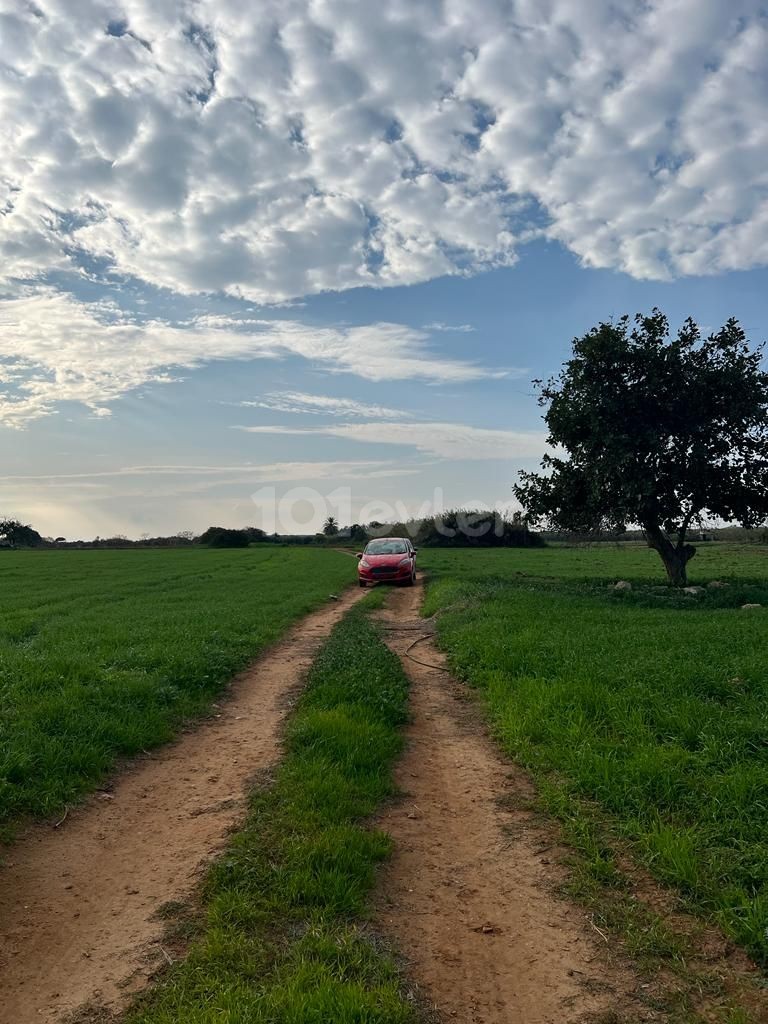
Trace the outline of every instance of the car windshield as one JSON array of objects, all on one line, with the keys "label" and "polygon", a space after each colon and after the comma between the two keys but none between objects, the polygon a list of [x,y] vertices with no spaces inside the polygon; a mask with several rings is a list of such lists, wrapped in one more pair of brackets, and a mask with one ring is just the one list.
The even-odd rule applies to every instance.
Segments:
[{"label": "car windshield", "polygon": [[366,554],[375,555],[403,554],[407,553],[407,547],[405,541],[398,539],[380,539],[369,542],[366,548]]}]

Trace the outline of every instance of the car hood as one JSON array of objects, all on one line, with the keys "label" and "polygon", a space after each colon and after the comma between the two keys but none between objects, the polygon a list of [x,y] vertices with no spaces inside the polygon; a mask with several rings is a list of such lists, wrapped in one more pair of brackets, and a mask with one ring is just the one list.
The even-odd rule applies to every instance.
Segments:
[{"label": "car hood", "polygon": [[378,554],[364,555],[365,561],[372,566],[381,566],[396,565],[400,563],[404,558],[408,557],[406,552],[398,554]]}]

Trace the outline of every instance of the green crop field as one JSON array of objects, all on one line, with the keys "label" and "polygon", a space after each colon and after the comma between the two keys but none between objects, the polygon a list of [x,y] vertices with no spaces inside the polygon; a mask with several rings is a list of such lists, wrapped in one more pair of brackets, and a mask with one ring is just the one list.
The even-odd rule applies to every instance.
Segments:
[{"label": "green crop field", "polygon": [[[425,551],[419,556],[430,577],[425,613],[438,612],[439,639],[457,672],[482,691],[495,734],[508,752],[532,771],[547,806],[562,818],[603,884],[622,885],[614,848],[628,848],[657,878],[679,890],[687,906],[715,920],[764,965],[768,960],[768,552],[762,547],[704,544],[690,566],[692,584],[719,579],[730,586],[695,596],[676,595],[667,590],[658,556],[639,545],[535,550]],[[633,582],[632,592],[618,594],[605,585],[621,578]],[[760,603],[767,607],[741,611],[744,602]]]},{"label": "green crop field", "polygon": [[168,740],[185,718],[203,713],[230,676],[275,639],[292,623],[356,577],[352,559],[329,549],[264,547],[233,551],[177,550],[1,552],[0,559],[0,827],[26,816],[50,816],[102,779],[118,759]]}]

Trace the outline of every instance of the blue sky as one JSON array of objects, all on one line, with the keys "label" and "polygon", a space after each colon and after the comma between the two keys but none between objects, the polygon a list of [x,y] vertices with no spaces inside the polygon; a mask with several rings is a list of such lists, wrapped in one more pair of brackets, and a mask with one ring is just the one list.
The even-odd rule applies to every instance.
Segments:
[{"label": "blue sky", "polygon": [[761,3],[667,0],[576,5],[554,0],[427,0],[422,4],[298,0],[254,6],[239,0],[89,0],[66,10],[60,2],[0,1],[0,256],[0,511],[30,520],[42,533],[69,537],[202,530],[209,524],[269,526],[272,500],[288,494],[297,527],[316,528],[324,511],[362,520],[444,504],[509,503],[517,469],[535,465],[544,451],[543,426],[529,381],[557,372],[573,338],[603,319],[661,306],[674,326],[690,314],[708,331],[735,314],[756,343],[768,335],[765,301],[768,256],[766,15]]}]

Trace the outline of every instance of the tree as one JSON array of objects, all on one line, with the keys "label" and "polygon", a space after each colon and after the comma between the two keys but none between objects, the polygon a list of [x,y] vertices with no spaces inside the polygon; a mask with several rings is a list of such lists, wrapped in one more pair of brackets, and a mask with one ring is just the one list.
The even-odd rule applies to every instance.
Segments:
[{"label": "tree", "polygon": [[367,533],[364,526],[356,523],[350,526],[348,533],[350,539],[364,544],[367,540]]},{"label": "tree", "polygon": [[248,537],[249,543],[262,542],[266,540],[267,536],[264,530],[256,527],[246,527],[243,531],[246,535]]},{"label": "tree", "polygon": [[587,533],[599,530],[624,531],[630,523],[640,526],[650,547],[658,551],[673,586],[687,583],[687,566],[696,549],[685,542],[691,526],[701,526],[706,517],[737,522],[747,529],[762,524],[768,515],[768,374],[762,368],[762,346],[752,351],[738,322],[732,318],[718,332],[703,340],[698,326],[689,318],[671,339],[667,318],[656,308],[650,315],[602,323],[573,342],[573,354],[558,376],[545,383],[535,380],[554,452],[543,457],[543,474],[523,472],[514,490],[530,522],[545,522],[557,529]]},{"label": "tree", "polygon": [[198,539],[197,543],[217,548],[243,548],[249,546],[249,538],[247,532],[242,530],[211,526]]},{"label": "tree", "polygon": [[489,547],[493,546],[522,547],[543,547],[546,543],[541,536],[529,530],[527,524],[517,519],[510,520],[500,512],[481,509],[452,509],[420,522],[417,539],[419,546],[454,547]]},{"label": "tree", "polygon": [[333,516],[329,516],[326,520],[323,527],[323,532],[325,536],[336,536],[339,532],[338,520]]},{"label": "tree", "polygon": [[30,526],[22,523],[18,520],[6,518],[0,520],[0,540],[4,540],[7,544],[13,547],[39,547],[43,542],[42,536]]}]

